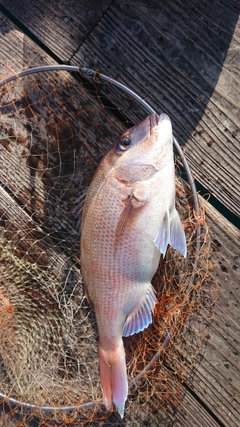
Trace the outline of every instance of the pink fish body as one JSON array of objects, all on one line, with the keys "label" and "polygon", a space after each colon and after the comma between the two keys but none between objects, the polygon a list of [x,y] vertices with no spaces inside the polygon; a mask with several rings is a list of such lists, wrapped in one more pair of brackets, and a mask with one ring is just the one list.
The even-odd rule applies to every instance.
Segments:
[{"label": "pink fish body", "polygon": [[164,114],[160,115],[152,114],[139,124],[124,132],[100,163],[89,187],[84,204],[81,227],[81,265],[86,294],[95,311],[99,337],[98,350],[103,401],[107,409],[111,408],[113,402],[123,418],[128,389],[125,354],[122,337],[134,334],[146,328],[152,322],[152,314],[156,301],[155,293],[150,281],[157,270],[161,253],[165,255],[168,243],[186,257],[186,245],[185,236],[181,222],[175,207],[175,180],[172,141],[172,129],[169,117]]}]

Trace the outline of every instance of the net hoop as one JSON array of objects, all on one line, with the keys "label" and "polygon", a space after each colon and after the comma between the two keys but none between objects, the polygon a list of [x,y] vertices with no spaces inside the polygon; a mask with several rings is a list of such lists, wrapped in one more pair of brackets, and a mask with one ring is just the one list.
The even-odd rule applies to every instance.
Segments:
[{"label": "net hoop", "polygon": [[[1,87],[8,83],[31,74],[42,72],[55,71],[65,71],[79,73],[85,77],[93,77],[97,80],[102,80],[112,84],[117,87],[132,97],[147,110],[148,113],[153,114],[158,114],[146,101],[125,85],[114,79],[91,69],[68,65],[51,65],[35,67],[24,70],[0,81],[0,87]],[[100,403],[102,403],[102,399],[95,401],[82,404],[78,406],[62,406],[58,407],[44,406],[39,406],[20,401],[0,393],[0,397],[3,401],[16,406],[20,406],[25,409],[30,410],[38,410],[46,412],[72,412],[76,410],[83,409],[85,410],[95,408]],[[197,215],[200,211],[198,194],[192,174],[186,158],[175,136],[173,134],[173,144],[182,162],[192,193],[194,209]],[[128,388],[132,388],[143,376],[152,366],[166,349],[174,332],[174,325],[168,332],[166,337],[156,353],[144,369],[129,383]],[[193,288],[197,270],[198,258],[201,245],[201,225],[198,221],[196,229],[196,233],[195,256],[193,264],[193,270],[191,278],[183,299],[182,304],[186,302],[190,293]]]}]

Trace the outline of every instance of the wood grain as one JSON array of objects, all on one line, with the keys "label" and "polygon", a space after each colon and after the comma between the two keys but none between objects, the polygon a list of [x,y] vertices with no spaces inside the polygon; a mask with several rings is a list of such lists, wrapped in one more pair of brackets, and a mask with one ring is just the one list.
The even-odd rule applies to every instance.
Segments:
[{"label": "wood grain", "polygon": [[54,62],[44,51],[39,49],[38,46],[27,37],[8,19],[0,11],[0,36],[1,40],[0,61],[0,72],[1,80],[6,78],[26,68],[36,66],[42,63],[53,64]]},{"label": "wood grain", "polygon": [[[38,78],[39,90],[38,95],[31,89],[36,82],[31,80],[11,86],[11,91],[6,94],[1,93],[0,146],[1,201],[1,226],[7,230],[10,225],[17,231],[25,224],[30,231],[29,240],[22,239],[21,249],[30,260],[38,259],[42,265],[53,255],[47,251],[49,240],[65,253],[69,262],[73,262],[78,256],[78,235],[72,209],[79,192],[79,187],[88,183],[99,159],[106,150],[113,138],[119,134],[123,127],[110,113],[99,107],[96,97],[87,92],[76,82],[64,73],[54,74],[43,79]],[[239,231],[205,201],[206,213],[211,235],[211,261],[213,265],[209,278],[209,282],[217,292],[218,299],[215,304],[214,317],[209,328],[209,332],[191,371],[192,360],[185,354],[185,363],[189,368],[182,389],[182,398],[176,408],[169,406],[165,412],[157,405],[157,401],[138,404],[130,396],[130,403],[126,415],[125,425],[138,426],[150,425],[177,426],[217,426],[236,427],[240,424],[239,413],[239,391],[240,378],[239,355],[240,348],[239,339]],[[14,69],[25,64],[34,56],[33,61],[51,63],[51,59],[38,47],[12,25],[7,19],[0,15],[0,23],[5,30],[0,35],[0,58],[4,58],[11,63]],[[49,98],[45,103],[38,96],[51,92],[52,85],[57,88],[56,97]],[[9,116],[9,102],[14,98],[20,112]],[[123,425],[114,413],[103,425]],[[219,106],[216,101],[216,111],[209,119],[208,127],[215,116],[219,127],[218,118]],[[75,180],[69,180],[71,169],[73,163],[76,167]],[[62,267],[62,261],[57,249],[56,270]],[[123,21],[132,28],[131,13]],[[226,10],[225,19],[232,24],[230,11]],[[216,15],[216,26],[222,19],[221,10]],[[203,310],[203,321],[209,322],[208,312]],[[170,91],[169,85],[165,92],[166,99],[170,102]],[[41,235],[39,244],[32,245],[28,254],[29,243],[39,240]],[[231,113],[226,110],[232,120],[236,118],[234,109]],[[124,78],[126,82],[130,74],[126,66]],[[2,63],[1,73],[5,74],[6,65]],[[82,168],[87,174],[83,181],[81,172]],[[177,356],[180,344],[176,342],[175,349]],[[92,40],[93,50],[96,42],[96,33]],[[132,38],[125,46],[126,51],[131,45]],[[154,87],[159,91],[160,83],[159,79]],[[171,367],[166,358],[166,372]],[[49,170],[48,174],[42,174],[47,165]],[[61,135],[61,144],[55,144]],[[133,84],[139,85],[138,76]],[[60,130],[60,134],[53,133],[56,129]],[[120,18],[123,11],[119,5]],[[210,9],[215,12],[214,3]],[[27,93],[28,103],[24,102]],[[38,125],[35,116],[40,118]],[[52,113],[46,114],[50,107]],[[210,53],[215,56],[214,48]],[[59,181],[58,176],[62,176],[63,180]],[[152,25],[146,16],[146,22]],[[146,29],[148,25],[140,23]],[[196,330],[192,329],[193,338]],[[206,45],[209,40],[204,37]],[[102,28],[98,26],[101,35]],[[24,51],[22,44],[24,36]],[[31,128],[26,127],[31,122]],[[46,155],[47,149],[51,155]],[[235,160],[237,154],[233,151]],[[231,146],[232,151],[236,145]]]},{"label": "wood grain", "polygon": [[[185,148],[189,163],[198,181],[213,195],[235,214],[240,215],[239,197],[239,160],[240,122],[239,105],[240,101],[239,86],[239,45],[240,29],[238,20],[240,5],[236,0],[208,2],[188,1],[141,1],[124,1],[116,0],[71,60],[73,64],[81,63],[121,81],[150,103],[155,110],[167,112],[172,118],[175,135]],[[116,101],[120,107],[125,107],[118,97]],[[136,122],[140,118],[132,113]]]},{"label": "wood grain", "polygon": [[16,0],[2,0],[1,5],[10,13],[34,35],[38,38],[40,42],[53,52],[60,60],[67,63],[85,39],[96,25],[113,0],[102,0],[98,1],[94,0],[89,1],[85,0],[78,1],[74,0],[69,1],[63,0],[60,1],[56,0],[52,1],[42,0],[35,2],[28,0],[20,3]]},{"label": "wood grain", "polygon": [[216,294],[217,300],[214,306],[214,317],[209,328],[207,339],[203,347],[199,361],[194,368],[192,379],[188,383],[190,386],[200,398],[213,412],[224,425],[238,426],[240,422],[239,406],[240,404],[240,365],[239,361],[240,353],[239,329],[240,319],[239,309],[240,299],[240,271],[239,267],[240,255],[239,250],[240,234],[238,229],[236,228],[213,208],[209,204],[205,202],[206,220],[210,230],[212,271],[210,271],[211,281],[217,288]]},{"label": "wood grain", "polygon": [[[49,73],[45,73],[22,79],[2,88],[1,106],[0,135],[1,139],[0,150],[0,181],[19,201],[26,211],[36,219],[53,236],[55,228],[55,237],[74,251],[77,257],[79,252],[79,239],[74,215],[71,211],[79,195],[81,188],[89,182],[96,165],[109,146],[122,132],[124,128],[121,123],[114,121],[111,113],[102,108],[97,99],[85,90],[78,81],[74,79],[67,73]],[[20,56],[14,46],[19,46],[19,32],[11,31],[8,38],[8,43],[12,43],[15,61],[12,65],[13,69]],[[3,54],[10,49],[4,38],[1,46]],[[32,43],[29,39],[29,56],[32,51]],[[38,49],[38,60],[42,52]],[[25,39],[25,53],[27,48]],[[49,61],[46,56],[44,62]]]}]

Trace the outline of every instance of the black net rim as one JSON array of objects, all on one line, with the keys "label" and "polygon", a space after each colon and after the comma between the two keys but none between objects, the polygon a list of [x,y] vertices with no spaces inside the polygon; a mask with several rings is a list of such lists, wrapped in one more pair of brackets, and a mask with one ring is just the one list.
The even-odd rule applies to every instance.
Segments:
[{"label": "black net rim", "polygon": [[[114,85],[131,96],[145,108],[148,113],[153,114],[158,114],[146,101],[126,86],[114,79],[91,69],[68,65],[51,65],[35,67],[24,70],[5,79],[0,82],[0,87],[13,81],[31,74],[42,72],[57,71],[64,71],[81,73],[85,77],[91,77],[108,82]],[[29,410],[38,410],[46,412],[69,412],[81,409],[91,409],[97,406],[97,403],[102,403],[102,398],[97,402],[91,402],[79,405],[80,406],[62,406],[58,407],[44,406],[39,406],[25,402],[23,402],[0,393],[0,398],[8,402],[13,405],[20,406]],[[199,212],[199,199],[194,180],[186,158],[176,138],[173,135],[173,141],[174,147],[182,162],[192,193],[194,209],[197,215]],[[132,388],[153,365],[167,347],[174,332],[174,327],[169,329],[166,337],[156,353],[147,365],[135,378],[127,387]],[[201,245],[201,226],[198,222],[196,232],[195,256],[193,264],[193,269],[190,281],[184,296],[183,303],[186,301],[193,287],[197,270],[198,258]]]}]

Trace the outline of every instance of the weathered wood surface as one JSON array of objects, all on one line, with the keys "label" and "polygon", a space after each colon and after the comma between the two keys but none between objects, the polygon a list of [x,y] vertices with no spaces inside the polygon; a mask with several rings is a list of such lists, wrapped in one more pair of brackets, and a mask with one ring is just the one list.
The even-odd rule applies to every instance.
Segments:
[{"label": "weathered wood surface", "polygon": [[211,252],[212,250],[211,260],[213,264],[211,273],[212,283],[215,283],[217,288],[217,300],[214,310],[214,319],[210,326],[208,339],[205,345],[201,355],[199,364],[195,367],[191,387],[200,398],[212,411],[225,426],[232,425],[237,427],[240,422],[240,415],[239,411],[240,403],[240,340],[239,342],[240,320],[239,304],[240,295],[239,252],[240,234],[238,229],[233,226],[209,204],[205,202],[206,216],[206,220],[210,230]]},{"label": "weathered wood surface", "polygon": [[0,72],[1,80],[13,74],[21,71],[22,69],[30,67],[35,66],[43,61],[43,63],[47,62],[51,64],[56,62],[49,57],[48,57],[43,50],[39,50],[38,46],[33,42],[29,39],[27,39],[27,48],[25,51],[25,41],[26,37],[24,33],[17,28],[11,21],[4,16],[4,14],[0,13],[0,28],[1,44],[0,67]]},{"label": "weathered wood surface", "polygon": [[[0,125],[2,143],[0,151],[0,162],[4,166],[0,168],[0,180],[15,196],[30,214],[34,215],[41,225],[50,230],[52,235],[56,232],[58,236],[67,247],[75,248],[75,253],[79,253],[79,241],[76,246],[77,233],[73,212],[71,216],[71,226],[66,220],[77,199],[79,190],[84,185],[84,181],[95,168],[98,160],[106,151],[108,146],[123,130],[122,124],[114,121],[110,113],[100,109],[97,99],[88,95],[78,82],[65,73],[60,74],[50,73],[46,79],[45,73],[38,75],[38,86],[36,90],[36,79],[24,79],[11,85],[8,93],[4,94],[4,87],[2,91],[2,104],[0,108],[2,115]],[[13,117],[4,114],[16,108],[11,103],[14,97],[20,112]],[[19,35],[13,31],[8,39],[15,45],[19,45]],[[65,190],[65,195],[61,199],[61,211],[65,210],[65,216],[59,216],[58,196]],[[74,174],[71,187],[68,186],[68,181],[72,175],[75,167],[79,169],[79,174]],[[3,38],[2,49],[3,55],[9,50],[9,46]],[[52,107],[53,102],[61,104],[61,108],[58,114]],[[41,139],[41,148],[39,148],[39,139],[35,140],[34,133]],[[34,114],[39,114],[40,121],[34,120]],[[29,53],[32,49],[33,44],[29,43]],[[40,59],[40,50],[37,59],[38,64]],[[45,97],[44,106],[41,97]],[[49,173],[48,168],[55,171]],[[60,138],[61,149],[58,147]],[[18,129],[15,136],[14,129]],[[85,185],[89,183],[88,177]]]},{"label": "weathered wood surface", "polygon": [[[211,280],[218,289],[218,300],[215,305],[215,314],[209,330],[209,335],[195,363],[194,370],[190,371],[182,390],[183,396],[177,408],[169,407],[166,412],[150,401],[141,407],[133,402],[126,411],[126,419],[122,423],[114,413],[103,425],[122,425],[141,426],[145,425],[182,426],[232,426],[236,427],[240,424],[239,411],[240,380],[239,351],[239,231],[206,202],[207,221],[210,226],[213,268],[211,272]],[[40,140],[41,144],[35,144],[31,154],[31,146],[24,146],[25,131],[24,121],[18,120],[17,125],[19,133],[16,138],[12,137],[10,124],[3,121],[4,125],[0,129],[2,141],[0,153],[1,157],[0,171],[2,183],[25,209],[30,221],[37,221],[37,226],[42,227],[41,232],[49,234],[56,239],[60,248],[68,251],[68,255],[74,259],[77,255],[78,236],[74,228],[74,220],[71,210],[78,191],[77,182],[70,194],[66,194],[66,202],[58,208],[58,212],[54,211],[53,206],[58,194],[55,185],[55,176],[48,176],[56,192],[48,193],[48,180],[44,181],[41,174],[31,175],[31,170],[38,167],[40,172],[45,160],[42,146],[44,138]],[[64,84],[61,94],[66,101],[62,117],[66,118],[71,117],[71,121],[62,132],[66,136],[71,128],[72,143],[75,150],[77,143],[73,136],[79,135],[83,129],[89,128],[88,137],[91,142],[91,148],[81,133],[82,146],[79,155],[89,150],[89,175],[93,171],[97,159],[102,154],[97,139],[104,133],[109,140],[121,130],[122,126],[109,118],[109,113],[105,115],[106,124],[97,131],[91,131],[87,112],[76,120],[75,116],[79,110],[78,103],[83,101],[80,88],[75,87],[71,80],[74,91],[74,109],[67,100],[66,88]],[[42,63],[53,63],[47,55],[11,24],[9,20],[1,16],[0,28],[4,30],[1,35],[0,62],[4,65],[1,70],[2,75],[6,69],[6,61],[16,72],[26,65],[33,66]],[[51,159],[52,165],[59,165],[59,160],[67,165],[71,164],[73,151],[69,154],[63,144],[63,151],[60,156],[53,150]],[[118,72],[126,71],[120,78],[136,90],[139,83],[143,83],[135,76],[135,82],[127,79],[134,73],[119,65]],[[58,220],[58,225],[63,221],[64,227],[51,228],[51,223],[46,222],[51,209]],[[9,196],[3,196],[4,216],[12,215],[12,210],[6,208],[6,201]],[[90,95],[83,104],[91,103],[91,109],[94,110],[96,99]],[[87,38],[84,48],[85,50],[89,39],[96,54],[95,42],[96,36],[93,32],[93,38]],[[31,247],[31,257],[39,257],[39,247]],[[30,164],[26,155],[20,156],[23,149],[30,153]],[[165,88],[165,95],[170,103],[170,88]],[[108,16],[115,19],[114,9],[110,9],[107,13],[112,13]],[[61,80],[66,83],[68,77],[61,73]],[[225,114],[236,118],[234,110]],[[161,92],[160,81],[157,82],[157,93]],[[102,60],[111,57],[104,51]],[[103,32],[100,21],[98,26],[99,34]],[[125,40],[123,49],[127,50],[129,44]],[[42,126],[43,136],[47,137],[43,122]],[[46,200],[50,201],[45,212]],[[118,22],[128,22],[129,16],[125,21],[122,19]],[[38,112],[44,118],[45,112]],[[28,200],[35,200],[33,206]],[[56,84],[56,75],[52,80]],[[114,70],[110,73],[116,77]],[[134,24],[130,19],[130,27]],[[145,25],[141,19],[141,27]],[[79,56],[84,51],[80,49]],[[210,56],[215,56],[213,50]],[[190,111],[186,117],[191,117]],[[174,111],[169,107],[168,112]],[[186,364],[190,363],[186,357]],[[137,70],[137,61],[134,65]],[[37,216],[32,216],[35,211]],[[218,19],[222,19],[219,13]],[[135,47],[137,51],[136,38]],[[107,35],[107,25],[105,31]]]},{"label": "weathered wood surface", "polygon": [[[175,132],[181,145],[185,145],[189,163],[197,179],[209,193],[214,196],[236,215],[240,214],[239,195],[239,130],[240,124],[239,105],[240,101],[239,84],[239,26],[238,19],[240,6],[237,0],[212,2],[206,1],[200,5],[198,1],[173,1],[169,2],[152,0],[150,4],[145,1],[116,1],[111,5],[101,2],[97,11],[94,5],[90,11],[88,4],[72,1],[58,5],[47,2],[38,2],[37,6],[30,7],[27,1],[20,5],[17,1],[2,0],[2,4],[51,50],[58,55],[61,60],[77,65],[99,68],[101,72],[121,80],[144,98],[158,111],[163,110],[172,117]],[[73,20],[74,12],[79,14],[80,26]]]},{"label": "weathered wood surface", "polygon": [[113,0],[80,0],[82,1],[72,0],[68,1],[62,0],[61,1],[55,0],[51,1],[45,0],[41,0],[37,2],[31,2],[31,0],[27,0],[23,2],[3,0],[0,4],[4,7],[7,12],[9,12],[35,36],[36,36],[41,43],[51,50],[52,53],[62,61],[67,63],[75,53],[86,38],[97,24],[105,12],[111,4]]},{"label": "weathered wood surface", "polygon": [[[157,405],[157,398],[142,406],[133,402],[126,411],[125,419],[128,425],[142,426],[150,422],[152,426],[158,426],[160,421],[162,426],[217,426],[221,425],[230,426],[239,426],[239,408],[240,376],[238,363],[239,357],[239,304],[238,300],[239,292],[239,276],[236,272],[236,256],[232,255],[236,252],[238,246],[237,231],[234,227],[213,209],[206,205],[207,213],[207,220],[211,227],[211,243],[213,251],[211,260],[214,264],[211,274],[213,281],[217,280],[218,292],[217,291],[218,300],[215,305],[215,312],[214,319],[209,329],[209,334],[196,361],[194,369],[189,371],[189,377],[186,381],[187,389],[182,385],[182,397],[179,404],[176,408],[169,406],[167,411],[163,411]],[[39,239],[39,228],[26,213],[17,212],[17,202],[11,201],[11,197],[1,192],[1,212],[4,212],[5,221],[15,227],[23,229],[23,224],[30,230],[32,221],[32,238],[30,233],[26,242],[26,251],[31,246],[30,259],[37,259],[41,266],[42,261],[40,255],[48,256],[48,263],[51,263],[50,252],[47,253],[43,246],[44,239],[42,236],[38,245],[36,243]],[[121,425],[117,416],[113,414],[103,425]],[[56,271],[61,268],[66,260],[60,260],[64,255],[55,254]],[[24,240],[21,247],[24,253]],[[30,240],[35,243],[35,245],[30,245]],[[216,418],[211,417],[212,412]],[[223,250],[219,251],[222,244]],[[204,402],[204,408],[200,402]],[[198,401],[194,396],[198,396]]]},{"label": "weathered wood surface", "polygon": [[167,112],[173,120],[174,131],[181,145],[185,146],[188,160],[197,180],[213,195],[238,216],[240,212],[239,197],[239,178],[240,172],[239,163],[240,120],[239,107],[240,103],[239,76],[240,63],[239,58],[240,29],[238,20],[240,4],[237,0],[227,1],[204,2],[194,1],[128,1],[116,0],[87,39],[86,39],[70,62],[74,64],[83,64],[120,80],[149,102],[153,108]]}]

